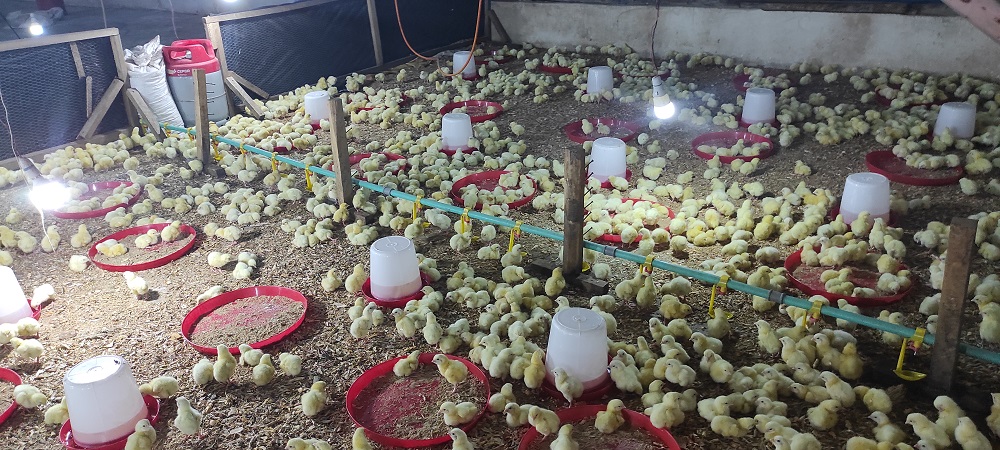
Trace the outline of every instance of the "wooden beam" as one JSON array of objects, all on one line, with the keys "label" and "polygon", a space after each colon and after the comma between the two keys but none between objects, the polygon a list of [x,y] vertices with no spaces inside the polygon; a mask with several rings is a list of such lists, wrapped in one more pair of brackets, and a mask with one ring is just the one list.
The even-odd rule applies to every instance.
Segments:
[{"label": "wooden beam", "polygon": [[69,45],[74,62],[78,77],[78,78],[82,78],[86,77],[86,75],[83,64],[82,59],[80,55],[79,48],[76,42],[71,42]]},{"label": "wooden beam", "polygon": [[347,123],[342,100],[339,96],[332,96],[328,103],[331,127],[330,136],[333,154],[333,170],[336,175],[334,191],[338,202],[350,205],[354,194],[354,188],[350,170],[348,142],[346,132]]},{"label": "wooden beam", "polygon": [[270,98],[270,95],[265,91],[246,79],[235,72],[230,71],[227,77],[232,77],[236,82],[253,92],[259,96],[264,99]]},{"label": "wooden beam", "polygon": [[[124,48],[119,34],[115,33],[109,37],[111,42],[111,47],[117,72],[119,78],[125,82],[124,89],[131,89],[130,81],[128,77],[128,69],[124,54]],[[131,127],[135,127],[139,125],[138,114],[136,106],[123,97],[126,111],[126,115],[128,122]]]},{"label": "wooden beam", "polygon": [[[499,42],[506,44],[511,43],[511,39],[508,33],[494,10],[490,9],[488,15],[489,21],[492,25],[492,30],[496,32],[500,37]],[[490,38],[493,38],[492,33]]]},{"label": "wooden beam", "polygon": [[224,79],[225,84],[230,90],[234,94],[242,100],[251,115],[259,119],[264,113],[262,109],[246,91],[232,76],[229,76]]},{"label": "wooden beam", "polygon": [[207,95],[206,73],[204,69],[194,69],[192,72],[194,81],[195,109],[195,137],[198,149],[197,156],[202,163],[203,169],[212,160],[211,153],[211,139],[209,127],[208,102]]},{"label": "wooden beam", "polygon": [[563,272],[565,276],[576,276],[582,272],[583,257],[584,198],[585,186],[587,179],[586,157],[582,146],[571,145],[566,147],[565,154],[565,173],[566,181],[564,209],[565,213],[563,251]]},{"label": "wooden beam", "polygon": [[115,78],[102,96],[95,108],[93,112],[88,118],[78,135],[81,138],[87,138],[93,135],[123,87],[124,83],[121,79]]},{"label": "wooden beam", "polygon": [[375,58],[376,62],[376,66],[381,66],[384,62],[377,14],[375,0],[367,0],[367,6],[371,32]]},{"label": "wooden beam", "polygon": [[90,75],[85,78],[85,90],[86,112],[87,118],[91,116],[93,112],[93,79]]},{"label": "wooden beam", "polygon": [[931,368],[929,383],[935,390],[944,393],[951,391],[958,356],[958,345],[960,341],[962,325],[962,315],[966,302],[971,262],[975,244],[977,220],[962,218],[954,218],[951,223],[948,240],[948,247],[938,317],[937,333],[932,351]]},{"label": "wooden beam", "polygon": [[[221,29],[218,22],[209,22],[207,17],[203,18],[206,36],[211,42],[214,48],[216,58],[219,62],[223,79],[230,76],[226,60],[224,46],[221,34]],[[235,105],[231,96],[226,95],[227,109],[230,116],[236,113]]]},{"label": "wooden beam", "polygon": [[995,41],[1000,42],[1000,4],[995,0],[943,0],[944,3],[960,15],[964,16],[970,23]]},{"label": "wooden beam", "polygon": [[204,24],[215,23],[248,18],[280,13],[297,10],[335,1],[336,0],[309,0],[266,8],[252,10],[227,14],[222,14],[203,17]]},{"label": "wooden beam", "polygon": [[158,118],[145,101],[137,90],[133,88],[129,88],[125,90],[127,98],[133,103],[137,109],[139,116],[146,122],[148,130],[156,136],[157,140],[162,140],[164,137]]},{"label": "wooden beam", "polygon": [[72,33],[59,34],[36,37],[28,39],[19,39],[8,41],[0,42],[0,52],[29,48],[39,47],[78,41],[87,40],[117,35],[119,32],[117,28],[108,28],[104,29]]}]

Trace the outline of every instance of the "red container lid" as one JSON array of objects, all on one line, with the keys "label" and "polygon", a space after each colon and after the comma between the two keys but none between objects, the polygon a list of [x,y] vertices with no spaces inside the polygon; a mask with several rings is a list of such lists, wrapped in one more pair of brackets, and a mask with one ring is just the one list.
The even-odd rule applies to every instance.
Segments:
[{"label": "red container lid", "polygon": [[[217,348],[194,344],[191,340],[191,336],[198,321],[220,307],[240,299],[258,296],[270,296],[283,297],[293,300],[302,304],[304,308],[302,314],[292,325],[272,336],[260,341],[249,343],[252,348],[259,349],[265,346],[279,342],[290,335],[303,323],[308,307],[308,301],[304,295],[295,290],[278,286],[255,286],[222,293],[200,304],[191,310],[184,318],[181,325],[181,333],[184,339],[198,351],[203,354],[210,355],[217,355]],[[232,354],[240,354],[238,346],[228,348]]]},{"label": "red container lid", "polygon": [[[460,192],[462,188],[474,184],[481,190],[484,189],[491,191],[499,185],[500,176],[510,172],[502,170],[493,170],[469,175],[455,182],[450,192],[452,198],[456,200],[456,205],[463,207],[467,207],[462,200]],[[534,198],[538,191],[537,182],[529,176],[525,176],[531,179],[534,189],[532,194],[523,198],[508,204],[508,208],[515,209],[528,204]],[[478,211],[482,209],[482,203],[476,203],[473,209]]]},{"label": "red container lid", "polygon": [[[850,304],[861,307],[882,307],[897,302],[909,294],[914,287],[913,278],[911,277],[911,286],[907,289],[896,294],[877,297],[852,297],[831,293],[825,290],[824,284],[820,279],[821,274],[826,270],[835,269],[831,267],[812,267],[801,265],[801,248],[787,257],[784,264],[789,280],[794,286],[807,295],[820,295],[834,302],[840,299],[844,299]],[[875,288],[880,275],[877,270],[869,270],[852,267],[852,273],[849,281],[860,287]],[[900,265],[901,269],[906,269],[906,265]]]},{"label": "red container lid", "polygon": [[208,72],[220,71],[220,65],[218,60],[215,56],[211,41],[204,39],[195,39],[193,40],[182,40],[174,41],[170,46],[163,46],[162,50],[168,76],[190,76],[190,70],[197,68],[204,69]]},{"label": "red container lid", "polygon": [[[658,441],[669,450],[680,450],[680,447],[668,430],[655,427],[647,416],[641,413],[627,409],[623,411],[627,424],[632,427],[644,430],[649,434],[651,440]],[[555,411],[562,424],[571,423],[593,422],[599,412],[606,410],[607,406],[603,405],[586,405]],[[528,450],[536,440],[543,439],[533,426],[526,432],[521,441],[518,450]],[[601,448],[612,448],[619,449],[640,448],[639,443],[621,442],[616,445]],[[607,435],[612,440],[615,434]]]}]

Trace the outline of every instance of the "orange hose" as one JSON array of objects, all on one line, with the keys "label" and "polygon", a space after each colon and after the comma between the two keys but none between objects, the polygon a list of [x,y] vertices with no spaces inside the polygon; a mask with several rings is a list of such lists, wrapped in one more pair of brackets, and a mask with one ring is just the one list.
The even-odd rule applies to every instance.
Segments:
[{"label": "orange hose", "polygon": [[[463,73],[465,69],[474,58],[474,53],[476,48],[483,4],[485,0],[479,0],[478,5],[476,23],[472,46],[469,52],[469,56],[466,60],[461,69],[454,73],[449,74],[443,70],[438,62],[438,71],[447,77],[454,77]],[[416,51],[409,42],[404,31],[399,10],[398,0],[394,0],[395,11],[400,32],[405,44],[412,53],[422,60],[431,61],[438,61],[437,59],[425,56]]]}]

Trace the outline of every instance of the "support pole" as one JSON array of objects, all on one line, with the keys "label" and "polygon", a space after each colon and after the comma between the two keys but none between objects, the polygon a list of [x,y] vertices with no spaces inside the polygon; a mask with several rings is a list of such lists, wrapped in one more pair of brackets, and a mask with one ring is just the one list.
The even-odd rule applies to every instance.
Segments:
[{"label": "support pole", "polygon": [[565,153],[565,167],[566,183],[564,213],[565,213],[563,251],[563,271],[565,276],[576,276],[582,272],[583,254],[584,198],[585,184],[587,179],[584,149],[579,146],[567,146]]},{"label": "support pole", "polygon": [[384,65],[384,60],[377,14],[375,0],[367,0],[367,7],[371,31],[376,67]]},{"label": "support pole", "polygon": [[336,174],[335,183],[335,192],[338,202],[350,205],[354,194],[354,186],[352,180],[348,151],[348,145],[346,133],[346,121],[342,100],[339,96],[334,96],[329,99],[329,113],[331,128],[330,132],[332,149],[335,156],[333,163],[333,170]]},{"label": "support pole", "polygon": [[938,319],[938,331],[935,336],[936,341],[933,347],[931,360],[930,387],[939,393],[951,392],[956,367],[962,324],[962,313],[966,302],[971,261],[977,228],[977,220],[962,218],[954,218],[951,223],[948,241],[947,259],[945,265]]},{"label": "support pole", "polygon": [[203,169],[211,160],[211,139],[209,124],[207,96],[206,76],[204,69],[193,69],[195,105],[195,135],[198,151],[197,156],[202,163]]}]

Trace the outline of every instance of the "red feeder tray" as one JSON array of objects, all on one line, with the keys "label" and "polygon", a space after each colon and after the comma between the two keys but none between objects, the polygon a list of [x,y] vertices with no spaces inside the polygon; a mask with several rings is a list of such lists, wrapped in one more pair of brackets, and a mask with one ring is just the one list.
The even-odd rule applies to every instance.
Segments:
[{"label": "red feeder tray", "polygon": [[[110,239],[121,240],[129,236],[145,234],[148,230],[154,230],[161,231],[169,225],[169,223],[156,223],[158,224],[143,225],[116,232],[99,240],[94,243],[88,252],[88,256],[93,264],[102,269],[113,272],[136,271],[140,271],[160,267],[180,258],[192,248],[197,238],[197,231],[189,225],[183,224],[180,227],[181,231],[188,233],[196,238],[191,240],[187,244],[170,254],[154,260],[142,263],[130,265],[117,265],[98,262],[94,259],[98,253],[96,246],[100,243]],[[147,249],[153,249],[163,244],[161,243]],[[143,249],[133,249],[128,251],[143,251]]]},{"label": "red feeder tray", "polygon": [[[81,212],[61,212],[53,209],[52,214],[56,217],[64,219],[71,219],[75,220],[88,218],[101,217],[121,207],[128,207],[136,203],[143,193],[144,189],[141,185],[138,192],[132,197],[125,202],[109,207],[91,211]],[[88,185],[88,192],[84,197],[91,197],[102,191],[110,191],[120,186],[131,186],[133,183],[129,181],[112,181],[108,182],[96,182]]]},{"label": "red feeder tray", "polygon": [[[15,386],[21,385],[22,381],[17,373],[7,368],[0,368],[0,379],[9,382]],[[14,401],[6,410],[0,413],[0,424],[3,424],[15,412],[19,405]],[[13,395],[10,399],[13,400]]]},{"label": "red feeder tray", "polygon": [[[610,181],[605,181],[601,183],[601,188],[607,189],[611,189],[613,187]],[[626,169],[625,179],[630,181],[632,177],[632,172],[630,169]],[[588,179],[591,175],[591,174],[588,170]]]},{"label": "red feeder tray", "polygon": [[[425,294],[420,290],[409,296],[398,299],[386,300],[379,299],[373,296],[371,290],[371,280],[369,276],[363,284],[361,293],[366,299],[380,307],[389,308],[403,308],[409,301],[421,299]],[[422,286],[427,286],[431,285],[432,281],[426,273],[421,272],[421,276]]]},{"label": "red feeder tray", "polygon": [[[750,85],[751,77],[747,74],[741,74],[733,77],[732,82],[733,88],[742,93],[745,93],[751,87],[755,87]],[[765,76],[770,77],[774,77],[780,74],[780,71],[765,71]],[[789,79],[789,86],[793,86],[797,84],[793,80]]]},{"label": "red feeder tray", "polygon": [[[864,298],[860,297],[850,297],[831,293],[823,289],[823,283],[819,280],[823,271],[833,269],[832,267],[812,267],[801,265],[801,248],[786,258],[784,265],[791,283],[805,294],[810,295],[820,295],[834,302],[842,298],[852,305],[863,307],[882,307],[897,302],[906,296],[914,287],[911,279],[911,287],[897,294],[885,296]],[[852,274],[849,280],[859,287],[875,288],[880,274],[876,271],[852,267]],[[907,266],[901,266],[904,270]]]},{"label": "red feeder tray", "polygon": [[[444,444],[451,441],[447,434],[428,439],[405,439],[383,435],[372,430],[371,425],[361,413],[357,404],[359,395],[369,386],[384,376],[394,376],[393,369],[394,364],[405,357],[397,357],[374,366],[356,379],[347,392],[346,397],[346,409],[353,422],[357,425],[365,429],[368,438],[382,445],[407,448],[416,448]],[[490,396],[489,380],[484,372],[470,361],[456,356],[446,355],[450,359],[460,362],[468,368],[470,375],[482,381],[485,390],[482,409],[472,421],[461,426],[464,431],[470,431],[488,410],[487,403]],[[387,400],[399,406],[401,415],[393,419],[398,421],[404,419],[405,409],[408,405],[414,405],[424,402],[422,397],[424,392],[417,390],[411,390],[398,397]],[[423,365],[433,365],[433,358],[437,353],[422,353],[419,357],[419,363]],[[382,421],[388,418],[377,418]]]},{"label": "red feeder tray", "polygon": [[[655,427],[650,421],[648,417],[641,413],[627,409],[623,411],[626,419],[626,423],[633,427],[645,430],[653,439],[658,441],[669,450],[680,450],[680,447],[668,430]],[[592,422],[599,412],[606,410],[606,405],[585,405],[561,410],[556,413],[562,423]],[[529,450],[535,441],[543,439],[533,426],[526,432],[521,441],[518,450]],[[639,448],[638,443],[621,442],[614,446],[605,448],[623,449]]]},{"label": "red feeder tray", "polygon": [[[76,443],[72,435],[71,423],[68,419],[59,430],[59,440],[66,449],[71,450],[124,450],[129,434],[114,441],[96,446],[91,446],[85,447]],[[146,405],[147,411],[147,419],[154,425],[158,422],[160,410],[159,401],[150,395],[144,395],[143,399]]]},{"label": "red feeder tray", "polygon": [[[253,348],[258,349],[279,342],[287,337],[292,333],[303,323],[308,307],[308,301],[304,295],[295,290],[278,286],[254,286],[225,292],[198,305],[187,314],[181,323],[181,333],[185,340],[200,353],[208,355],[217,355],[217,348],[209,347],[196,344],[191,341],[191,336],[198,321],[217,309],[225,305],[241,299],[259,296],[278,296],[290,299],[302,304],[304,308],[302,314],[292,325],[272,336],[260,341],[248,344]],[[232,354],[240,354],[239,348],[235,346],[228,349]],[[260,321],[270,320],[270,316],[259,316]]]},{"label": "red feeder tray", "polygon": [[706,133],[694,139],[691,144],[693,153],[703,159],[710,160],[717,156],[698,150],[698,147],[702,145],[712,145],[718,147],[730,147],[736,144],[738,140],[742,139],[746,144],[765,143],[771,147],[764,150],[757,156],[718,156],[721,163],[728,164],[737,159],[749,162],[756,158],[765,159],[774,153],[774,148],[773,143],[769,138],[744,131],[724,131],[718,132]]},{"label": "red feeder tray", "polygon": [[[618,119],[604,117],[586,119],[594,125],[595,131],[589,135],[584,133],[582,129],[582,122],[578,121],[572,122],[564,126],[563,130],[565,134],[571,141],[582,144],[586,142],[595,140],[601,137],[615,137],[627,142],[631,140],[637,136],[640,128],[638,124]],[[604,124],[610,128],[610,134],[606,135],[600,135],[596,133],[596,128],[598,124]]]},{"label": "red feeder tray", "polygon": [[[622,244],[621,237],[616,234],[605,234],[597,238],[597,240],[612,244],[618,245]],[[623,198],[623,202],[629,201],[636,202],[648,201],[654,205],[661,205],[657,202],[654,202],[647,200],[632,198]],[[668,219],[673,219],[675,215],[673,211],[668,208]],[[647,225],[646,228],[652,230],[658,228],[657,226],[651,225]],[[637,241],[628,245],[637,245],[638,241]],[[666,226],[660,226],[660,227],[666,229]]]},{"label": "red feeder tray", "polygon": [[441,149],[440,152],[450,157],[454,155],[459,151],[465,154],[470,154],[479,149],[474,147],[467,147],[467,146],[460,149]]},{"label": "red feeder tray", "polygon": [[539,63],[538,68],[540,71],[555,74],[568,74],[572,73],[572,68],[569,67],[551,66],[540,64]]},{"label": "red feeder tray", "polygon": [[[609,375],[602,383],[592,388],[585,390],[579,398],[574,399],[574,402],[594,402],[600,400],[611,392],[615,386]],[[558,401],[565,401],[565,398],[561,392],[559,392],[555,385],[546,378],[541,385],[541,390],[546,394]]]},{"label": "red feeder tray", "polygon": [[904,160],[897,157],[889,150],[869,152],[865,158],[866,165],[871,171],[882,175],[892,181],[909,185],[924,186],[941,186],[957,183],[964,175],[964,168],[960,166],[952,168],[933,170],[921,169],[907,166]]},{"label": "red feeder tray", "polygon": [[[461,189],[470,185],[474,184],[480,189],[485,189],[492,190],[499,185],[500,176],[510,172],[502,170],[493,170],[469,175],[455,182],[450,192],[451,197],[456,200],[456,204],[462,207],[466,207],[462,201],[460,193]],[[532,180],[534,191],[532,194],[521,199],[507,204],[510,209],[516,209],[529,203],[535,196],[538,190],[537,183],[529,176],[528,178]],[[482,203],[476,203],[474,209],[478,211],[482,209]]]},{"label": "red feeder tray", "polygon": [[[830,210],[827,217],[831,220],[835,220],[840,213],[840,203],[836,203]],[[888,222],[886,225],[893,226],[898,222],[899,216],[894,212],[890,211]]]},{"label": "red feeder tray", "polygon": [[[497,117],[504,111],[503,106],[499,103],[490,101],[478,100],[469,100],[467,101],[453,102],[446,105],[439,110],[439,113],[443,115],[460,108],[464,107],[466,112],[470,117],[471,123],[480,123]],[[488,113],[488,107],[493,107],[497,110],[493,113]]]},{"label": "red feeder tray", "polygon": [[[749,128],[751,126],[757,124],[755,123],[748,123],[740,119],[738,122],[740,128],[745,129]],[[775,128],[779,128],[780,122],[776,119],[774,119],[768,124]]]},{"label": "red feeder tray", "polygon": [[[384,155],[389,161],[385,162],[404,160],[402,164],[399,168],[392,172],[394,175],[398,175],[402,171],[410,165],[406,161],[404,156],[394,153],[380,152],[379,155]],[[358,153],[360,154],[350,155],[348,161],[351,166],[351,169],[359,170],[359,163],[364,159],[371,157],[376,154],[370,153]],[[332,163],[327,165],[327,170],[332,170]],[[384,168],[385,164],[381,166]]]}]

